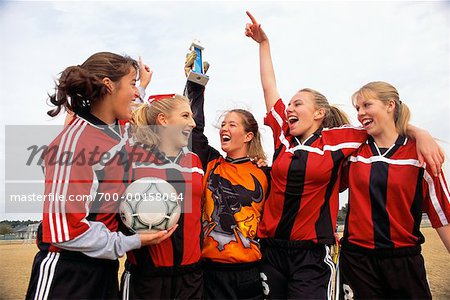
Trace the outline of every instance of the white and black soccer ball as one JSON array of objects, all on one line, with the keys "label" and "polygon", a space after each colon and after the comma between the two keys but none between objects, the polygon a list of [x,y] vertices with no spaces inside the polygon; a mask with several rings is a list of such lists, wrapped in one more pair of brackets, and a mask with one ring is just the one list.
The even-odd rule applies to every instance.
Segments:
[{"label": "white and black soccer ball", "polygon": [[124,193],[122,201],[120,205],[119,211],[121,219],[125,226],[134,232],[155,232],[169,229],[178,222],[181,212],[181,208],[179,198],[175,188],[170,183],[163,179],[152,177],[146,177],[137,180],[130,184]]}]

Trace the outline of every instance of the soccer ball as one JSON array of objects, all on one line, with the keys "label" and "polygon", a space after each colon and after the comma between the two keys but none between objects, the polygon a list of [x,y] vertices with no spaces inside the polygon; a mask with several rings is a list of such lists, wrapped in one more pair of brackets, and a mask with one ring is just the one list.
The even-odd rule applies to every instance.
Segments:
[{"label": "soccer ball", "polygon": [[130,184],[125,191],[120,206],[119,211],[121,219],[125,226],[134,232],[155,232],[169,229],[178,222],[181,212],[181,208],[178,195],[174,187],[165,180],[153,177],[145,177],[137,180]]}]

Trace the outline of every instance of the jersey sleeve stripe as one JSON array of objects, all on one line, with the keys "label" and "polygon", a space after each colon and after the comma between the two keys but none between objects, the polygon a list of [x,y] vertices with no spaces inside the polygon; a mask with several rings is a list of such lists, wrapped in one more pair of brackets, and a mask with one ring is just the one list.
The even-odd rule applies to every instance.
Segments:
[{"label": "jersey sleeve stripe", "polygon": [[325,128],[324,127],[323,131],[335,131],[346,130],[350,129],[357,130],[365,131],[367,130],[360,126],[345,125],[343,125],[339,127]]},{"label": "jersey sleeve stripe", "polygon": [[[61,208],[62,211],[60,213],[60,206],[63,206],[65,202],[65,193],[61,193],[62,201],[57,201],[53,203],[55,201],[50,201],[49,216],[50,220],[49,220],[52,237],[52,242],[63,242],[63,234],[67,240],[69,237],[66,216],[61,214],[63,211],[65,214],[65,209]],[[76,146],[79,137],[81,133],[86,126],[86,123],[78,119],[77,120],[66,133],[62,136],[61,141],[62,147],[59,147],[56,158],[59,159],[63,153],[65,153],[72,143],[72,148]],[[68,185],[68,179],[66,176],[66,180],[63,184],[63,178],[65,171],[65,166],[61,166],[60,163],[55,162],[55,167],[52,185],[52,192],[55,196],[65,188],[62,184]],[[56,233],[53,227],[56,222]],[[76,131],[75,138],[71,138]],[[66,173],[70,175],[70,170]],[[52,221],[54,217],[55,221]]]},{"label": "jersey sleeve stripe", "polygon": [[375,162],[383,162],[394,165],[410,165],[418,167],[421,167],[419,161],[414,159],[392,159],[381,156],[374,156],[367,158],[359,155],[357,156],[350,156],[349,159],[352,162],[359,162],[367,164],[371,164]]},{"label": "jersey sleeve stripe", "polygon": [[286,138],[283,131],[283,125],[284,123],[282,118],[276,111],[274,107],[271,108],[271,113],[274,118],[279,126],[280,130],[280,134],[279,139],[281,143],[285,145],[286,149],[290,148],[289,147],[289,143]]},{"label": "jersey sleeve stripe", "polygon": [[[70,240],[69,231],[67,221],[66,209],[65,204],[66,206],[66,201],[60,201],[61,203],[61,214],[63,226],[64,240],[65,241]],[[70,176],[72,165],[72,163],[69,163],[67,169],[65,176],[64,182],[60,184],[64,184],[63,189],[62,196],[63,194],[63,200],[67,200],[66,197],[67,192],[70,180]],[[73,141],[72,142],[71,148],[69,153],[75,153],[78,141],[80,136],[84,129],[87,125],[88,124],[84,123],[83,124],[76,134]]]},{"label": "jersey sleeve stripe", "polygon": [[424,177],[428,185],[429,191],[429,195],[435,211],[437,214],[442,225],[444,226],[448,224],[448,221],[442,208],[437,197],[435,188],[433,180],[429,173],[425,170],[424,175]]},{"label": "jersey sleeve stripe", "polygon": [[439,176],[439,180],[441,184],[442,188],[446,198],[447,203],[450,203],[450,197],[448,192],[448,188],[444,180],[444,178],[442,174],[442,172]]},{"label": "jersey sleeve stripe", "polygon": [[357,149],[362,144],[360,143],[341,143],[343,144],[333,145],[334,146],[329,145],[325,145],[322,150],[319,148],[303,145],[298,145],[289,149],[285,151],[293,153],[298,150],[303,150],[308,152],[312,152],[316,153],[320,155],[324,155],[325,151],[338,151],[338,150],[350,148],[351,149]]},{"label": "jersey sleeve stripe", "polygon": [[[49,206],[48,215],[52,242],[58,242],[57,236],[60,237],[60,221],[57,213],[59,210],[56,203],[55,205],[54,201],[50,201]],[[73,124],[71,124],[69,129],[65,132],[61,138],[61,144],[63,147],[58,147],[58,151],[56,156],[56,160],[60,158],[62,152],[66,149],[63,148],[65,145],[67,136],[73,134],[73,131],[77,130],[80,126],[81,121],[78,117]],[[54,162],[55,165],[51,189],[51,193],[56,196],[58,185],[59,187],[59,182],[58,178],[60,170],[58,163]],[[55,233],[55,224],[57,228]]]},{"label": "jersey sleeve stripe", "polygon": [[335,151],[348,148],[352,149],[356,149],[360,147],[361,143],[357,142],[349,142],[347,143],[343,143],[336,145],[325,145],[324,148],[325,151]]}]

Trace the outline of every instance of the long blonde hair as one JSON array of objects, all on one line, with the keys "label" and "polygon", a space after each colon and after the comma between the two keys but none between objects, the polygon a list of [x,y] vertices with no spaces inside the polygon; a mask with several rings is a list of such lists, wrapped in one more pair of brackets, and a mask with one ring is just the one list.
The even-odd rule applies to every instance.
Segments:
[{"label": "long blonde hair", "polygon": [[157,128],[159,124],[157,124],[157,116],[162,113],[167,116],[181,103],[189,103],[188,99],[182,95],[174,94],[163,98],[159,98],[149,104],[145,103],[140,105],[133,111],[131,121],[132,125],[132,133],[135,141],[150,146],[160,144],[160,139]]},{"label": "long blonde hair", "polygon": [[352,98],[352,102],[355,107],[357,101],[357,97],[359,96],[366,100],[371,99],[376,99],[383,102],[386,106],[391,100],[395,102],[394,116],[394,121],[396,128],[397,132],[402,135],[406,135],[406,131],[410,118],[410,111],[406,104],[401,101],[397,89],[389,83],[381,81],[374,81],[366,84],[353,94]]},{"label": "long blonde hair", "polygon": [[325,110],[325,115],[322,122],[321,127],[326,128],[338,127],[350,123],[347,115],[337,107],[330,105],[327,99],[324,95],[317,91],[313,89],[309,88],[304,88],[298,92],[307,92],[313,95],[315,103],[316,108],[321,108]]}]

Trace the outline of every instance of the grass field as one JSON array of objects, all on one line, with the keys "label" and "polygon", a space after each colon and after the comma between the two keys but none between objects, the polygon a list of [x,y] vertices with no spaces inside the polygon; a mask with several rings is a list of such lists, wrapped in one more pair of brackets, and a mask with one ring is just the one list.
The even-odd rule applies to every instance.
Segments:
[{"label": "grass field", "polygon": [[[29,278],[33,259],[37,249],[34,244],[14,243],[16,244],[0,244],[0,299],[24,299]],[[435,231],[431,228],[423,228],[422,231],[426,238],[426,242],[423,247],[423,254],[425,258],[428,278],[434,299],[443,300],[450,299],[450,277],[447,272],[450,268],[450,257]],[[122,272],[124,259],[122,259],[120,273]]]}]

